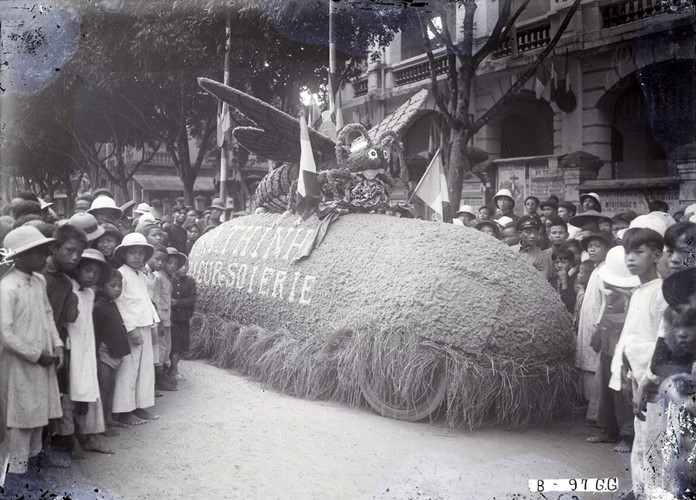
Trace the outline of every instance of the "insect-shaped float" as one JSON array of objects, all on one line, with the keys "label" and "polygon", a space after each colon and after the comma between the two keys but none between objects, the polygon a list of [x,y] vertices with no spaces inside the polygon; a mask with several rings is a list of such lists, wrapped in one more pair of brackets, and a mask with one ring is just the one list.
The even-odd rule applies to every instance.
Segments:
[{"label": "insect-shaped float", "polygon": [[327,199],[341,202],[351,213],[340,216],[308,258],[294,259],[316,232],[320,220],[279,214],[293,208],[293,183],[298,176],[291,166],[299,160],[299,121],[250,96],[211,80],[199,79],[200,85],[254,122],[254,127],[238,127],[232,132],[241,145],[262,156],[287,163],[265,176],[255,197],[266,212],[235,219],[202,236],[190,254],[191,273],[199,283],[199,299],[193,329],[194,353],[257,378],[284,392],[303,397],[344,401],[352,405],[368,404],[383,416],[409,420],[441,417],[448,425],[474,428],[488,423],[512,427],[545,422],[559,412],[572,410],[576,392],[571,319],[551,286],[503,244],[474,229],[372,213],[390,205],[388,197],[393,180],[384,152],[399,156],[399,174],[406,168],[397,130],[383,135],[357,127],[365,141],[364,153],[352,155],[323,135],[310,130],[310,138]]}]

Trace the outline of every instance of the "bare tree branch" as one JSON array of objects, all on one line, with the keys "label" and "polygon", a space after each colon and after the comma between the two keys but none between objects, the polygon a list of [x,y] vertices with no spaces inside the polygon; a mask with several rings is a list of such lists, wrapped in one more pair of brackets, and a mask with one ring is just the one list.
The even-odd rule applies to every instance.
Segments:
[{"label": "bare tree branch", "polygon": [[477,120],[472,124],[472,134],[477,131],[495,116],[505,103],[509,101],[523,86],[529,78],[535,75],[538,68],[555,47],[565,31],[572,18],[579,6],[582,0],[574,0],[572,5],[551,41],[537,57],[535,62],[524,71],[517,80],[500,99]]},{"label": "bare tree branch", "polygon": [[451,128],[456,129],[457,127],[456,121],[448,108],[438,88],[436,66],[435,60],[427,31],[427,22],[424,18],[427,14],[419,12],[418,17],[422,37],[429,63],[431,86],[431,91],[438,107],[445,120]]}]

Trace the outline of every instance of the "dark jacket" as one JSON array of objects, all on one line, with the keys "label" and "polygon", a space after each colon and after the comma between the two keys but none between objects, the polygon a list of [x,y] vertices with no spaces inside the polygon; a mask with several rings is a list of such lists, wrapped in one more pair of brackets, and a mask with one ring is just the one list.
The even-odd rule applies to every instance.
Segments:
[{"label": "dark jacket", "polygon": [[97,351],[102,342],[106,345],[109,355],[115,358],[121,358],[131,353],[130,346],[127,336],[127,332],[121,316],[115,303],[99,292],[95,301],[93,312],[93,320],[95,335],[95,343]]},{"label": "dark jacket", "polygon": [[171,321],[187,321],[192,317],[197,297],[196,283],[194,279],[187,275],[179,278],[176,274],[172,276],[172,299],[176,301],[172,303],[171,316]]}]

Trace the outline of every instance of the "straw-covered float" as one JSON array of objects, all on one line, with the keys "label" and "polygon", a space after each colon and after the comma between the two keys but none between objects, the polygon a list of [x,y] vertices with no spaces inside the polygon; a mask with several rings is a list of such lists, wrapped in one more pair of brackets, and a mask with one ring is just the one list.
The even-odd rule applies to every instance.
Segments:
[{"label": "straw-covered float", "polygon": [[[364,212],[334,216],[329,226],[314,216],[304,221],[297,215],[265,213],[236,218],[199,238],[190,255],[190,273],[199,283],[197,310],[192,325],[194,355],[208,357],[220,366],[232,367],[268,383],[281,391],[308,398],[340,400],[352,405],[367,403],[384,416],[413,420],[444,413],[448,425],[475,428],[486,423],[512,427],[549,421],[557,413],[571,410],[577,394],[572,347],[575,345],[570,317],[555,292],[534,269],[492,237],[469,228]],[[390,183],[389,148],[396,146],[399,168],[403,171],[402,146],[394,134],[364,134],[366,154],[350,151],[303,127],[304,144],[310,140],[321,163],[329,164],[328,168],[344,168],[345,175],[324,175],[324,194],[340,200],[342,213],[394,209],[388,198]],[[272,159],[286,160],[299,157],[300,125],[292,118],[244,94],[212,81],[201,81],[201,85],[255,122],[254,126],[235,129],[235,137],[246,147]],[[269,173],[261,185],[267,185],[256,198],[268,209],[293,208],[297,167],[288,165]],[[284,138],[279,127],[286,122],[294,141]],[[367,167],[343,162],[342,158],[365,158],[359,162]],[[336,164],[329,165],[332,150],[336,152]]]},{"label": "straw-covered float", "polygon": [[194,351],[221,366],[236,368],[288,393],[302,397],[339,400],[356,405],[364,400],[385,416],[414,420],[426,417],[442,407],[449,424],[476,427],[486,422],[513,426],[546,421],[557,411],[570,408],[575,390],[571,348],[574,344],[570,318],[551,287],[501,243],[473,229],[375,214],[353,214],[339,217],[320,246],[306,259],[292,263],[292,259],[318,222],[297,223],[300,217],[260,214],[235,219],[204,235],[195,245],[190,257],[191,273],[199,283],[199,299],[194,325]]}]

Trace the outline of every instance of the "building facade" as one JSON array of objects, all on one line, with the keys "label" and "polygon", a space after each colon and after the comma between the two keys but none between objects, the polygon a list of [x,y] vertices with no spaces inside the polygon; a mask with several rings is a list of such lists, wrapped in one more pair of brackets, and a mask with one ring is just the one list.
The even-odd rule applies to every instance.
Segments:
[{"label": "building facade", "polygon": [[[649,199],[665,199],[672,209],[696,201],[694,22],[693,0],[583,0],[559,43],[544,64],[552,77],[541,93],[533,78],[475,135],[471,146],[487,152],[488,159],[474,167],[465,180],[461,199],[473,205],[487,203],[497,188],[510,188],[520,202],[530,194],[545,200],[551,193],[577,203],[580,192],[599,192],[607,212],[646,211]],[[358,121],[372,127],[418,91],[430,87],[430,70],[416,26],[404,29],[383,53],[380,61],[369,63],[367,73],[341,91],[344,122]],[[503,95],[550,41],[571,6],[572,0],[536,0],[519,17],[512,35],[478,67],[473,88],[471,109],[475,119],[480,117]],[[432,98],[428,99],[403,136],[412,180],[419,179],[432,156],[439,134],[448,133]],[[501,2],[479,2],[476,14],[476,44],[483,44],[496,22]],[[442,47],[434,52],[440,81],[445,80],[445,52]],[[460,34],[464,11],[460,7],[450,21],[450,32]]]}]

